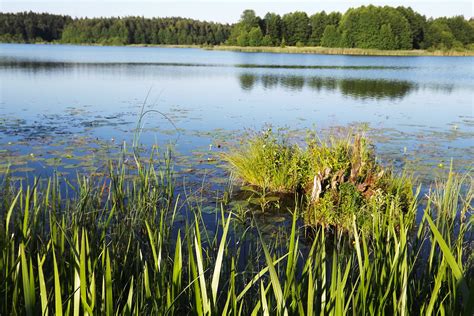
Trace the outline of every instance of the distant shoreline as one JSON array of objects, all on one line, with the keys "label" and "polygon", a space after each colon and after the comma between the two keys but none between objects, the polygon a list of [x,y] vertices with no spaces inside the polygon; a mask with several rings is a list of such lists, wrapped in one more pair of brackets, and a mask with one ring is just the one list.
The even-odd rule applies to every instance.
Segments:
[{"label": "distant shoreline", "polygon": [[334,48],[309,46],[299,47],[294,46],[278,47],[259,46],[257,47],[248,46],[244,47],[239,46],[217,45],[213,46],[199,45],[164,45],[142,44],[134,44],[130,45],[124,45],[131,47],[154,47],[177,48],[195,48],[207,50],[226,51],[258,53],[278,53],[301,54],[335,55],[371,56],[442,56],[465,57],[470,57],[474,56],[474,51],[461,51],[449,50],[445,51],[439,50],[432,51],[426,50],[385,50],[371,49],[349,48]]},{"label": "distant shoreline", "polygon": [[248,47],[226,46],[215,46],[210,48],[202,47],[205,49],[230,51],[247,52],[285,53],[304,54],[340,55],[371,56],[474,56],[474,51],[456,51],[452,50],[446,51],[436,50],[438,51],[416,50],[383,50],[371,49],[349,48],[338,48],[316,47],[297,47],[293,46],[283,47]]},{"label": "distant shoreline", "polygon": [[431,56],[474,57],[474,50],[463,51],[447,50],[436,50],[432,51],[428,50],[384,50],[372,49],[350,48],[336,48],[322,47],[306,46],[302,47],[290,46],[282,47],[260,46],[249,46],[243,47],[239,46],[217,45],[186,45],[146,44],[114,45],[103,45],[99,43],[51,43],[48,42],[44,43],[0,43],[1,44],[32,44],[55,45],[99,46],[115,47],[152,47],[175,48],[191,48],[207,50],[243,52],[254,53],[276,53],[299,54],[332,55],[372,56]]}]

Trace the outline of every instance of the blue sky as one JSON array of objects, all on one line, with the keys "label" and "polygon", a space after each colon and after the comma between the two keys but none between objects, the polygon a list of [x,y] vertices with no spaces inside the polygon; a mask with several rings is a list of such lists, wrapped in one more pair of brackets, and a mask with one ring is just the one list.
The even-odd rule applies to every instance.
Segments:
[{"label": "blue sky", "polygon": [[441,1],[431,0],[403,0],[393,1],[389,0],[381,1],[376,0],[368,1],[349,0],[343,1],[339,0],[333,1],[325,0],[302,1],[280,0],[241,1],[230,0],[226,1],[208,0],[176,0],[172,1],[160,0],[117,1],[113,0],[55,0],[51,1],[37,0],[0,0],[0,8],[2,12],[12,12],[25,11],[46,12],[70,15],[74,17],[121,16],[133,15],[149,17],[180,16],[212,21],[233,23],[238,20],[241,12],[247,8],[254,9],[258,15],[262,16],[267,12],[271,11],[281,14],[297,10],[305,11],[309,14],[322,10],[343,12],[349,8],[371,3],[377,5],[410,6],[415,10],[429,17],[463,15],[467,18],[473,17],[474,2],[470,0],[445,0]]}]

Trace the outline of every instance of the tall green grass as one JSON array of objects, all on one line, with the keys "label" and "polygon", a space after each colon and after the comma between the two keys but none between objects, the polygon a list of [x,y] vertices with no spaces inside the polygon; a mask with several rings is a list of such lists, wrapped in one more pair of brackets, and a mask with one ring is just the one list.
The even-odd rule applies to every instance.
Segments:
[{"label": "tall green grass", "polygon": [[290,143],[283,135],[274,133],[270,129],[249,138],[247,144],[237,148],[223,155],[224,160],[228,162],[232,171],[244,182],[255,186],[265,191],[284,193],[293,192],[299,189],[303,180],[301,170],[304,167],[302,159],[303,151],[296,145]]},{"label": "tall green grass", "polygon": [[390,217],[398,219],[400,213],[412,213],[416,211],[413,207],[414,199],[412,178],[406,175],[397,175],[389,168],[383,167],[377,160],[373,148],[367,139],[359,134],[336,138],[322,139],[314,135],[307,139],[306,143],[300,146],[289,141],[286,135],[269,130],[250,138],[246,145],[235,148],[222,156],[228,162],[229,168],[242,183],[254,187],[253,192],[272,193],[292,193],[305,197],[304,216],[306,223],[311,226],[324,225],[351,232],[354,215],[359,227],[370,231],[374,214],[384,215],[386,208],[392,208]]},{"label": "tall green grass", "polygon": [[[77,181],[67,184],[56,176],[29,184],[13,183],[3,174],[0,201],[0,314],[63,314],[67,315],[94,314],[244,315],[335,314],[472,314],[473,268],[468,261],[472,251],[468,246],[472,233],[473,179],[469,176],[459,176],[451,173],[447,179],[436,184],[426,196],[423,219],[417,226],[412,212],[396,213],[396,202],[386,203],[382,212],[374,214],[370,235],[360,228],[353,216],[349,234],[330,235],[325,227],[316,228],[311,242],[305,239],[298,219],[305,210],[298,206],[292,210],[293,216],[287,235],[278,237],[279,243],[263,232],[257,220],[241,221],[226,206],[216,205],[217,228],[208,229],[199,208],[180,197],[181,188],[176,186],[169,156],[161,160],[137,161],[132,171],[123,162],[111,163],[107,176],[96,178],[78,176]],[[418,200],[409,206],[414,210],[423,207]]]},{"label": "tall green grass", "polygon": [[451,50],[384,50],[372,49],[350,48],[339,48],[317,47],[313,47],[309,46],[305,47],[290,46],[284,47],[255,47],[249,46],[247,47],[235,46],[217,45],[219,46],[203,47],[204,49],[213,50],[222,50],[244,52],[254,52],[277,53],[315,54],[334,55],[355,55],[378,56],[472,56],[474,52],[470,49],[458,51],[453,49]]}]

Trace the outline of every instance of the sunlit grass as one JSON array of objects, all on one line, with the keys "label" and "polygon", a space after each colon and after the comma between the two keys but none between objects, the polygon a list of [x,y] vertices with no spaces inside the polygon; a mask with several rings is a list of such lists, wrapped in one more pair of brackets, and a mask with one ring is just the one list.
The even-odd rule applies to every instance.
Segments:
[{"label": "sunlit grass", "polygon": [[372,49],[352,48],[340,48],[318,47],[298,47],[294,46],[280,47],[245,47],[237,46],[215,45],[217,46],[203,47],[204,49],[217,50],[223,50],[243,52],[254,52],[277,53],[315,54],[344,55],[355,55],[378,56],[472,56],[474,53],[472,49],[463,50],[457,50],[453,49],[449,50],[385,50]]},{"label": "sunlit grass", "polygon": [[249,139],[247,144],[235,148],[222,156],[228,162],[229,168],[243,184],[253,186],[264,192],[299,194],[305,196],[305,202],[303,206],[306,210],[304,216],[306,223],[312,226],[322,225],[336,227],[348,231],[352,230],[352,222],[354,215],[360,228],[369,230],[375,213],[385,214],[387,208],[391,207],[391,215],[395,220],[403,213],[413,213],[417,211],[413,206],[414,201],[413,184],[411,177],[404,175],[397,175],[388,168],[382,166],[377,160],[373,148],[365,137],[359,135],[342,137],[323,140],[314,135],[310,137],[302,147],[290,142],[285,135],[268,130]]},{"label": "sunlit grass", "polygon": [[283,193],[294,192],[298,189],[302,182],[302,176],[300,169],[304,167],[302,164],[303,152],[297,145],[290,144],[283,138],[269,130],[247,140],[247,144],[232,150],[223,156],[230,166],[232,171],[244,182],[255,186],[267,191]]},{"label": "sunlit grass", "polygon": [[[0,314],[63,314],[67,315],[94,314],[196,314],[200,315],[311,314],[472,314],[473,267],[468,259],[472,252],[468,242],[472,241],[472,207],[474,190],[472,177],[450,174],[448,179],[439,181],[426,196],[426,206],[416,200],[409,206],[415,209],[425,208],[423,218],[417,226],[411,212],[397,212],[398,206],[393,200],[373,215],[369,234],[359,227],[356,218],[352,215],[349,234],[328,235],[328,230],[320,226],[315,229],[310,243],[304,239],[298,218],[307,211],[299,206],[292,210],[293,218],[287,234],[276,238],[284,242],[277,244],[260,228],[258,221],[237,219],[232,208],[216,204],[217,227],[212,231],[207,228],[199,209],[178,196],[169,156],[159,160],[137,161],[132,171],[121,162],[110,164],[108,175],[101,178],[78,177],[76,184],[67,185],[57,177],[29,184],[10,183],[8,175],[1,174],[0,217]],[[189,210],[183,214],[183,205]]]}]

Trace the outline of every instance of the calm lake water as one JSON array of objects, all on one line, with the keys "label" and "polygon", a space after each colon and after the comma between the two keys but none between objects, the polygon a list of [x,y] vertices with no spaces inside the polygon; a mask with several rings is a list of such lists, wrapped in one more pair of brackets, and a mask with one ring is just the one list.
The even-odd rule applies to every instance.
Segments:
[{"label": "calm lake water", "polygon": [[302,130],[309,128],[320,131],[351,126],[364,127],[375,142],[377,152],[385,161],[393,161],[400,167],[408,162],[419,165],[420,174],[427,177],[445,168],[453,158],[456,169],[470,169],[474,156],[474,57],[377,57],[224,52],[195,49],[132,47],[101,47],[0,44],[0,169],[11,165],[18,175],[47,175],[56,170],[72,174],[79,168],[92,172],[96,171],[98,162],[106,158],[108,153],[116,151],[124,141],[130,145],[142,105],[147,96],[146,109],[158,110],[164,115],[154,112],[146,116],[141,141],[145,147],[174,143],[178,155],[195,158],[186,167],[198,169],[196,163],[213,170],[211,155],[239,138],[245,130],[260,130],[271,124],[274,128],[285,127],[291,130]]}]

